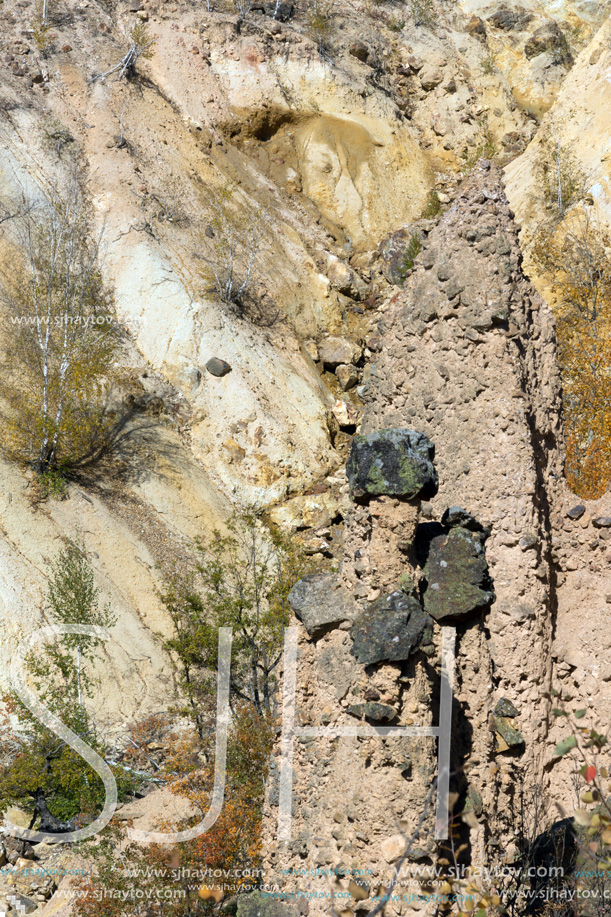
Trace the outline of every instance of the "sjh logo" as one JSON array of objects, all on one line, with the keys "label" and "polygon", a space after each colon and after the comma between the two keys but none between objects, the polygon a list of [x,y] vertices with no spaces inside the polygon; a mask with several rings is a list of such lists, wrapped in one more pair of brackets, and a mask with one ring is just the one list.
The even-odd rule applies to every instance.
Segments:
[{"label": "sjh logo", "polygon": [[[302,727],[295,726],[296,673],[297,669],[297,627],[285,629],[278,825],[277,840],[285,841],[291,840],[291,825],[294,741],[299,737],[436,737],[438,741],[437,762],[438,766],[435,835],[436,839],[447,839],[449,812],[448,806],[453,682],[455,658],[455,627],[442,627],[441,675],[439,725],[402,727],[362,726]],[[99,833],[111,820],[117,805],[117,784],[110,767],[97,753],[44,706],[27,686],[24,676],[24,666],[26,658],[35,645],[43,640],[65,634],[89,635],[104,640],[110,639],[110,631],[105,628],[75,624],[50,626],[41,629],[23,640],[12,657],[10,674],[12,687],[29,710],[49,729],[80,755],[99,776],[105,786],[105,804],[99,816],[86,827],[63,833],[28,830],[6,822],[3,829],[13,836],[37,842],[68,843],[84,840]],[[172,844],[191,840],[205,834],[216,822],[222,811],[225,790],[227,743],[230,715],[229,699],[231,663],[232,628],[219,628],[219,641],[214,786],[209,810],[199,824],[190,829],[174,832],[156,832],[127,828],[129,840],[145,843]]]}]

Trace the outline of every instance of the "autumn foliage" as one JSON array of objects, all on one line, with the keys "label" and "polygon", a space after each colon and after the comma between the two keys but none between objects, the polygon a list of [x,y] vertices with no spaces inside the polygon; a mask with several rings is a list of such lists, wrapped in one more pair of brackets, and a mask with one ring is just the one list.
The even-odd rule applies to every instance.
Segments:
[{"label": "autumn foliage", "polygon": [[[83,852],[93,860],[95,877],[81,882],[75,904],[77,917],[121,917],[129,901],[129,914],[145,917],[181,917],[208,914],[216,903],[240,891],[248,891],[256,886],[261,860],[261,822],[266,773],[272,744],[273,730],[270,718],[258,715],[250,705],[245,704],[236,710],[229,736],[224,804],[220,817],[210,830],[192,841],[171,846],[126,844],[118,827],[107,829],[94,846]],[[194,731],[182,737],[167,736],[167,757],[164,770],[168,785],[176,794],[186,797],[199,813],[182,825],[158,825],[161,830],[175,831],[197,824],[209,809],[214,779],[214,758],[208,759],[201,741]]]},{"label": "autumn foliage", "polygon": [[611,478],[611,389],[609,385],[609,368],[611,364],[611,242],[585,207],[569,216],[561,228],[546,223],[539,229],[534,246],[534,257],[554,297],[560,363],[562,371],[567,454],[566,463],[566,477],[571,489],[584,498],[595,499],[604,493]]}]

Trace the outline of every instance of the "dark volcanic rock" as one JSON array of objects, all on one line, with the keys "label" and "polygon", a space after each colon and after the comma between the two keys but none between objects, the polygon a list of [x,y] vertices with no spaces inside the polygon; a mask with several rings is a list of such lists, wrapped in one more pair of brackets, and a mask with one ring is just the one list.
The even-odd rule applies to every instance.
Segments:
[{"label": "dark volcanic rock", "polygon": [[389,722],[397,718],[397,713],[393,707],[385,704],[373,702],[366,702],[368,703],[355,704],[348,707],[347,712],[351,715],[357,718],[362,719],[366,718],[376,722]]},{"label": "dark volcanic rock", "polygon": [[567,516],[572,520],[579,520],[584,514],[587,508],[582,504],[578,504],[567,511]]},{"label": "dark volcanic rock", "polygon": [[460,506],[451,506],[443,514],[441,522],[448,528],[459,527],[477,532],[483,532],[483,526],[472,516]]},{"label": "dark volcanic rock", "polygon": [[340,584],[336,574],[316,574],[307,576],[297,582],[289,593],[288,600],[297,617],[301,620],[310,636],[316,638],[345,621],[352,621],[357,616],[359,609],[354,599]]},{"label": "dark volcanic rock", "polygon": [[346,470],[353,497],[388,495],[412,498],[418,495],[424,497],[433,496],[437,489],[438,479],[433,463],[434,447],[426,435],[411,430],[399,428],[381,431],[365,435],[361,434],[354,436]]},{"label": "dark volcanic rock", "polygon": [[506,717],[515,717],[519,715],[519,711],[518,710],[509,699],[503,697],[496,703],[494,710],[495,715]]},{"label": "dark volcanic rock", "polygon": [[213,357],[206,364],[206,368],[209,373],[217,377],[222,377],[231,372],[231,367],[229,363],[219,358]]},{"label": "dark volcanic rock", "polygon": [[[524,745],[524,739],[521,733],[514,724],[511,718],[495,715],[494,718],[496,731],[503,740],[508,748],[515,748]],[[506,750],[502,743],[498,743],[500,747],[499,750]]]},{"label": "dark volcanic rock", "polygon": [[423,643],[429,643],[432,638],[432,621],[416,600],[400,591],[395,591],[389,595],[381,597],[371,604],[356,620],[351,630],[353,642],[352,653],[360,663],[367,665],[385,661],[390,662],[404,660]]},{"label": "dark volcanic rock", "polygon": [[457,527],[432,539],[429,546],[428,556],[424,569],[427,585],[424,597],[424,608],[434,618],[439,621],[464,618],[487,608],[494,599],[483,543],[484,536],[461,527]]}]

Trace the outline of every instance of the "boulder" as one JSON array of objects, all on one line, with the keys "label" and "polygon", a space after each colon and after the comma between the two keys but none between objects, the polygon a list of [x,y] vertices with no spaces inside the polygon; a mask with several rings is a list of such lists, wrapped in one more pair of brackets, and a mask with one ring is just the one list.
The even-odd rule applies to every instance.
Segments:
[{"label": "boulder", "polygon": [[330,335],[321,340],[318,345],[319,359],[328,367],[333,369],[342,364],[351,364],[357,361],[361,355],[361,348],[355,343],[346,338],[339,336]]},{"label": "boulder", "polygon": [[12,836],[6,836],[3,840],[3,845],[5,849],[6,858],[10,864],[15,864],[18,858],[22,857],[26,859],[34,860],[36,857],[33,846],[29,841]]},{"label": "boulder", "polygon": [[442,70],[430,64],[426,64],[419,73],[419,77],[421,85],[424,91],[428,92],[434,89],[442,82],[444,77]]},{"label": "boulder", "polygon": [[528,550],[535,547],[538,543],[538,537],[533,533],[527,533],[519,539],[519,544],[520,548],[524,551]]},{"label": "boulder", "polygon": [[554,20],[549,20],[539,27],[535,31],[524,47],[524,53],[527,58],[531,59],[546,52],[551,52],[554,56],[557,63],[571,64],[573,59],[564,34],[558,25]]},{"label": "boulder", "polygon": [[351,705],[347,709],[347,713],[359,719],[368,719],[377,722],[391,722],[397,718],[397,711],[390,705],[374,702],[368,702],[364,703]]},{"label": "boulder", "polygon": [[381,242],[378,247],[382,257],[384,275],[389,282],[398,285],[402,285],[406,278],[406,274],[413,264],[414,260],[422,249],[423,235],[417,228],[403,227],[392,233]]},{"label": "boulder", "polygon": [[216,357],[212,357],[206,364],[207,371],[212,375],[218,377],[222,377],[231,372],[233,368],[226,361]]},{"label": "boulder", "polygon": [[38,903],[31,898],[19,893],[14,894],[7,894],[6,897],[7,901],[18,914],[25,915],[35,912],[38,908]]},{"label": "boulder", "polygon": [[487,609],[495,598],[490,579],[484,548],[484,535],[460,527],[456,527],[433,538],[429,545],[424,571],[427,585],[424,595],[424,609],[437,621],[463,619]]},{"label": "boulder", "polygon": [[346,470],[353,498],[387,495],[409,498],[434,496],[438,485],[437,474],[433,464],[434,446],[425,434],[402,428],[396,428],[369,434],[354,435]]},{"label": "boulder", "polygon": [[350,400],[338,399],[334,404],[332,408],[332,414],[340,429],[347,429],[355,427],[359,420],[360,416],[357,408]]},{"label": "boulder", "polygon": [[355,386],[359,378],[357,369],[351,364],[341,364],[335,369],[335,374],[341,387],[342,391],[347,391]]},{"label": "boulder", "polygon": [[336,697],[339,701],[348,693],[355,676],[354,658],[350,654],[348,647],[341,646],[326,646],[317,654],[315,663],[317,678],[327,685],[333,688]]},{"label": "boulder", "polygon": [[360,301],[366,298],[369,292],[369,287],[353,269],[342,261],[334,257],[329,260],[327,271],[327,275],[331,284],[337,291],[354,300]]},{"label": "boulder", "polygon": [[401,591],[395,591],[389,595],[381,597],[371,604],[356,620],[351,629],[351,636],[353,640],[352,653],[360,663],[367,665],[383,662],[403,661],[423,644],[431,643],[432,637],[432,621],[415,598],[406,595]]},{"label": "boulder", "polygon": [[340,584],[336,574],[313,574],[305,577],[297,582],[288,595],[289,603],[296,615],[303,623],[310,637],[316,639],[345,621],[353,621],[357,615],[359,610],[355,600]]},{"label": "boulder", "polygon": [[381,851],[384,858],[388,863],[392,863],[401,858],[404,854],[406,850],[408,842],[404,835],[393,835],[381,843]]}]

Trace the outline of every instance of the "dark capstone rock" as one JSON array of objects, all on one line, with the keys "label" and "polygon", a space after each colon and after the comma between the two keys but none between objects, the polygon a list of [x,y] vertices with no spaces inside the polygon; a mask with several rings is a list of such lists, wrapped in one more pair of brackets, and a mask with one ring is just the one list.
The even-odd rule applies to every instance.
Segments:
[{"label": "dark capstone rock", "polygon": [[347,712],[351,715],[357,718],[362,719],[366,718],[378,722],[389,722],[397,718],[397,714],[394,708],[385,704],[373,702],[366,702],[368,703],[356,704],[349,706]]},{"label": "dark capstone rock", "polygon": [[422,644],[430,643],[432,639],[432,621],[416,600],[400,591],[396,591],[375,601],[358,617],[351,629],[351,634],[353,641],[352,653],[361,664],[369,665],[384,661],[391,662],[404,660]]},{"label": "dark capstone rock", "polygon": [[222,377],[231,372],[232,368],[229,363],[219,358],[213,357],[206,364],[206,368],[209,373],[217,377]]},{"label": "dark capstone rock", "polygon": [[438,479],[433,463],[434,447],[426,435],[411,430],[399,428],[364,435],[360,434],[354,436],[346,469],[351,491],[353,497],[388,495],[412,498],[418,495],[425,497],[433,496],[437,489]]},{"label": "dark capstone rock", "polygon": [[472,531],[479,532],[483,532],[483,526],[472,516],[460,506],[451,506],[444,513],[441,522],[448,528],[452,528],[458,526]]},{"label": "dark capstone rock", "polygon": [[495,598],[491,583],[483,544],[484,536],[457,526],[446,533],[433,538],[430,543],[424,570],[427,585],[424,595],[424,608],[434,618],[439,621],[465,618],[487,608]]},{"label": "dark capstone rock", "polygon": [[524,46],[524,53],[527,58],[531,59],[545,52],[552,52],[556,63],[572,64],[573,59],[570,50],[563,32],[554,20],[549,20],[538,28]]},{"label": "dark capstone rock", "polygon": [[299,909],[295,903],[290,903],[259,891],[256,891],[251,893],[238,896],[237,917],[301,917]]},{"label": "dark capstone rock", "polygon": [[510,700],[506,698],[501,698],[497,703],[494,709],[494,714],[505,717],[515,717],[519,715],[519,712]]},{"label": "dark capstone rock", "polygon": [[611,516],[600,516],[593,519],[592,523],[595,527],[600,528],[607,528],[611,527]]},{"label": "dark capstone rock", "polygon": [[584,515],[586,508],[583,504],[579,504],[569,510],[566,515],[573,520],[578,520]]},{"label": "dark capstone rock", "polygon": [[338,578],[335,574],[316,574],[307,576],[297,582],[290,592],[288,598],[290,604],[297,617],[301,620],[311,637],[316,638],[345,621],[353,621],[357,615],[359,610],[354,598],[340,585]]},{"label": "dark capstone rock", "polygon": [[[494,715],[496,733],[504,740],[505,744],[508,748],[513,748],[518,747],[524,744],[524,739],[521,733],[515,726],[510,718]],[[500,750],[504,750],[506,748],[499,742]]]}]

